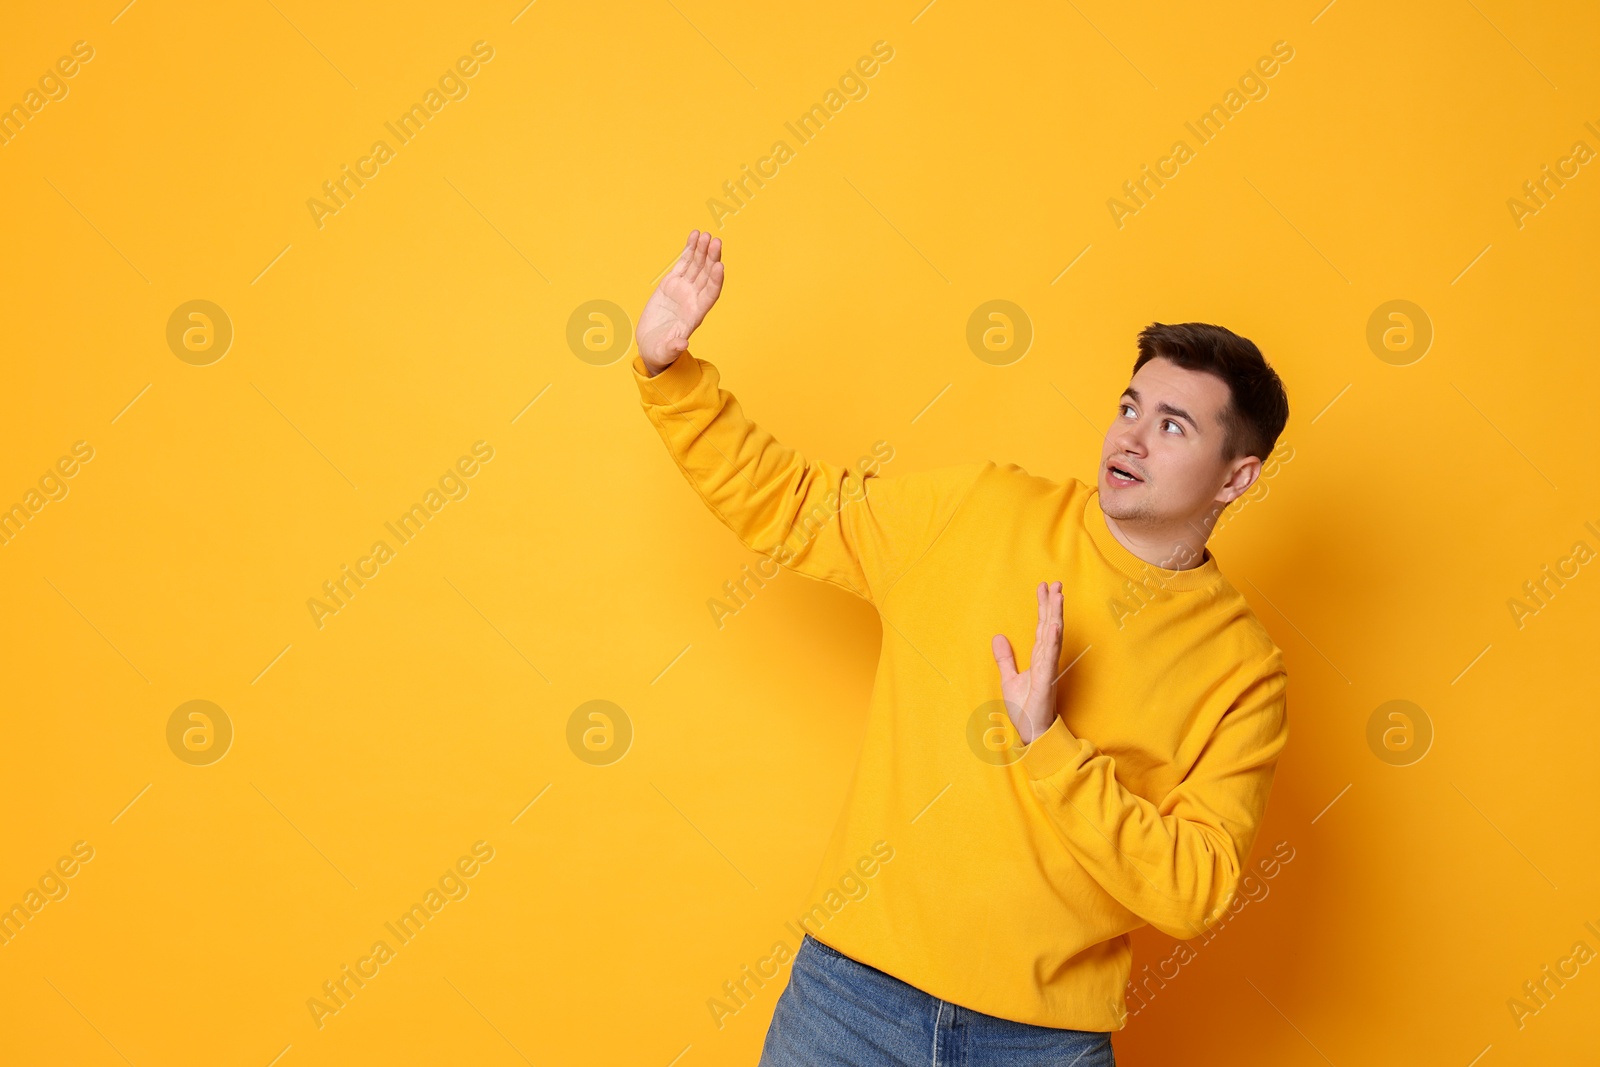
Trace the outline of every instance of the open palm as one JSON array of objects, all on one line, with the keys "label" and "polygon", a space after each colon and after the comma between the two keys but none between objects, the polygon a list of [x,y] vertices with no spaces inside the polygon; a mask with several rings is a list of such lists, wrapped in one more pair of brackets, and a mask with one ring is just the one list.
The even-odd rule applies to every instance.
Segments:
[{"label": "open palm", "polygon": [[1062,640],[1063,598],[1060,581],[1049,585],[1041,581],[1037,587],[1038,621],[1028,670],[1018,672],[1009,640],[1003,635],[995,635],[992,640],[992,650],[1001,674],[1002,695],[1007,711],[1023,742],[1029,743],[1049,728],[1056,718],[1056,664],[1059,658]]},{"label": "open palm", "polygon": [[724,267],[720,259],[722,241],[696,229],[691,234],[677,261],[649,299],[640,315],[637,331],[640,356],[652,375],[658,373],[674,362],[687,348],[689,337],[701,323],[720,294],[724,277]]}]

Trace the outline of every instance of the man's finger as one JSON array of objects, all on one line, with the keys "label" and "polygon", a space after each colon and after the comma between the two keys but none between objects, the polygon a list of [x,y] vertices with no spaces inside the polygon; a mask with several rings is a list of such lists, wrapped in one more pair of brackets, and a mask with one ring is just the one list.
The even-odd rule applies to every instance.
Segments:
[{"label": "man's finger", "polygon": [[1055,678],[1055,665],[1059,658],[1062,640],[1061,627],[1052,622],[1045,624],[1040,639],[1035,647],[1030,664],[1030,673],[1044,686],[1052,686]]},{"label": "man's finger", "polygon": [[675,261],[663,278],[662,285],[669,279],[681,277],[686,274],[692,246],[692,235]]},{"label": "man's finger", "polygon": [[702,231],[696,245],[692,270],[692,280],[698,286],[703,283],[709,261],[708,254],[708,249],[712,239],[707,231]]},{"label": "man's finger", "polygon": [[1003,635],[995,635],[992,640],[992,651],[1000,671],[1003,683],[1008,681],[1017,675],[1017,671],[1014,656],[1009,640]]}]

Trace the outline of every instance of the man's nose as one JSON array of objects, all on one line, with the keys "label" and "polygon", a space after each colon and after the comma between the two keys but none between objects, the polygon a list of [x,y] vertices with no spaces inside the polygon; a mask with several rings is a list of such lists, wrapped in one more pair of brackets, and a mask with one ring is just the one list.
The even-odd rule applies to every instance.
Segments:
[{"label": "man's nose", "polygon": [[1143,429],[1138,424],[1130,425],[1125,424],[1117,429],[1112,436],[1112,443],[1118,450],[1141,456],[1145,454],[1146,448]]}]

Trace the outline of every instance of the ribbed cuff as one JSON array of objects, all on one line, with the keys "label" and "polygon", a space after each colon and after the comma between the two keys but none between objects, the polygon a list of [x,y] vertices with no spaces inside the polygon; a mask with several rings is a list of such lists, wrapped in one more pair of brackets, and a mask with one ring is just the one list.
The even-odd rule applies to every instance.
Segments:
[{"label": "ribbed cuff", "polygon": [[652,377],[640,356],[634,355],[631,364],[642,399],[649,404],[663,404],[674,403],[688,394],[702,379],[702,370],[699,362],[687,349],[666,369]]},{"label": "ribbed cuff", "polygon": [[1063,720],[1059,716],[1050,727],[1029,744],[1020,761],[1030,780],[1038,780],[1049,777],[1071,764],[1080,763],[1091,755],[1094,746],[1087,739],[1074,736],[1067,729]]}]

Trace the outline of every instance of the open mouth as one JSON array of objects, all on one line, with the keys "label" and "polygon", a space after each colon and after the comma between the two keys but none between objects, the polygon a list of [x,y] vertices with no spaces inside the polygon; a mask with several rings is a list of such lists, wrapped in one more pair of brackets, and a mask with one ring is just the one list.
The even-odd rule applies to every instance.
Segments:
[{"label": "open mouth", "polygon": [[1124,468],[1109,463],[1106,468],[1108,480],[1113,485],[1131,486],[1141,483],[1143,480]]}]

